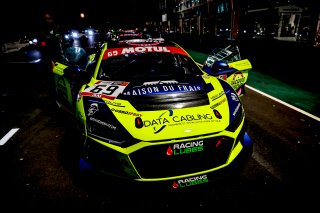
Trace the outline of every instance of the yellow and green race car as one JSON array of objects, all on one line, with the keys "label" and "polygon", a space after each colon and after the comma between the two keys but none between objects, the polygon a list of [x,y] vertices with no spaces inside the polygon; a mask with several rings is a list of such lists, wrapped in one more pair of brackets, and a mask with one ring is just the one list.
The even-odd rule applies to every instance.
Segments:
[{"label": "yellow and green race car", "polygon": [[[92,54],[87,55],[85,50],[79,47],[72,47],[66,50],[64,60],[56,61],[53,69],[56,97],[56,101],[60,107],[72,113],[76,119],[77,127],[84,138],[81,142],[80,169],[90,169],[113,176],[137,182],[160,183],[171,189],[182,189],[210,183],[218,177],[224,176],[230,171],[236,171],[243,166],[252,155],[253,143],[246,132],[245,115],[242,102],[234,88],[226,81],[204,71],[181,46],[173,42],[148,39],[137,39],[117,42],[104,43],[100,49]],[[246,72],[252,67],[248,61],[244,59],[245,65],[234,66],[234,73]]]}]

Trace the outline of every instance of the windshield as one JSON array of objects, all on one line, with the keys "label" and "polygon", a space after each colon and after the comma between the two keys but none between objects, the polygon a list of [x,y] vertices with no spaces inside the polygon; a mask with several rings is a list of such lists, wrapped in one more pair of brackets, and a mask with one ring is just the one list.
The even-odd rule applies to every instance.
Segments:
[{"label": "windshield", "polygon": [[198,66],[188,57],[180,54],[176,54],[159,52],[139,52],[141,53],[126,54],[108,58],[102,61],[99,72],[98,77],[99,80],[112,80],[127,81],[140,80],[144,81],[151,80],[166,80],[179,79],[189,77],[196,75],[201,75],[202,73]]}]

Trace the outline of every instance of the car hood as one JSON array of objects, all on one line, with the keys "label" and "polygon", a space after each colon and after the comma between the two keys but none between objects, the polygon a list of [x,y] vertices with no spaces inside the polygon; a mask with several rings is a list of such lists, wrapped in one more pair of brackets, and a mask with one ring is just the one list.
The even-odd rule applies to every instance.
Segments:
[{"label": "car hood", "polygon": [[[205,75],[190,79],[186,79],[178,81],[169,81],[136,83],[132,82],[103,82],[99,81],[82,92],[84,108],[87,122],[95,122],[105,126],[109,132],[110,129],[118,134],[129,134],[134,138],[145,141],[154,141],[210,134],[219,132],[225,130],[234,119],[241,106],[241,102],[233,89],[227,83],[220,79],[210,76]],[[109,85],[104,93],[97,94],[99,90],[95,90],[95,85]],[[120,87],[122,91],[118,94],[106,92]]]}]

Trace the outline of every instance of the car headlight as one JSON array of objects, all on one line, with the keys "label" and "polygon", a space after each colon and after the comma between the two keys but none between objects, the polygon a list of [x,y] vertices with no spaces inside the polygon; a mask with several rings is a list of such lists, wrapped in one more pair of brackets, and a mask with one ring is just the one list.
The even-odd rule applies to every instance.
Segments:
[{"label": "car headlight", "polygon": [[234,132],[238,128],[242,121],[244,116],[244,110],[242,105],[241,103],[238,105],[236,106],[240,106],[238,108],[234,108],[233,111],[231,108],[230,112],[235,112],[234,116],[232,113],[230,116],[230,123],[228,127],[225,129],[228,131]]},{"label": "car headlight", "polygon": [[69,34],[65,34],[64,37],[64,38],[68,40],[70,37],[70,35]]},{"label": "car headlight", "polygon": [[71,35],[72,37],[77,39],[78,37],[79,39],[79,33],[75,31],[72,31]]},{"label": "car headlight", "polygon": [[242,121],[244,117],[244,109],[240,99],[238,95],[231,87],[228,83],[222,80],[220,80],[222,87],[223,87],[228,101],[229,107],[230,118],[229,125],[226,129],[228,131],[234,132],[238,128]]},{"label": "car headlight", "polygon": [[105,142],[123,147],[127,146],[132,145],[138,141],[133,138],[130,134],[121,124],[116,118],[107,106],[104,101],[99,99],[84,97],[84,111],[86,114],[86,126],[87,134],[94,138],[96,138]]}]

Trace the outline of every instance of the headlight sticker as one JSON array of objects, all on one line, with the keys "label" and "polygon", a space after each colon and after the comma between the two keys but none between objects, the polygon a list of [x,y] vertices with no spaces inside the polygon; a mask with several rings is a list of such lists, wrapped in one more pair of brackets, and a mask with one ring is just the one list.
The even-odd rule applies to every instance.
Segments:
[{"label": "headlight sticker", "polygon": [[[91,136],[112,144],[119,144],[123,143],[131,137],[128,131],[124,128],[116,117],[111,111],[109,107],[106,105],[105,101],[89,97],[83,97],[83,105],[86,116],[85,120],[88,132]],[[88,112],[92,116],[87,116]]]}]

